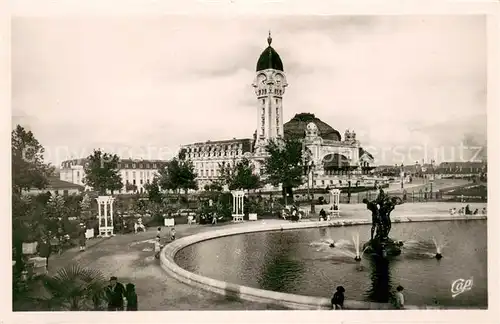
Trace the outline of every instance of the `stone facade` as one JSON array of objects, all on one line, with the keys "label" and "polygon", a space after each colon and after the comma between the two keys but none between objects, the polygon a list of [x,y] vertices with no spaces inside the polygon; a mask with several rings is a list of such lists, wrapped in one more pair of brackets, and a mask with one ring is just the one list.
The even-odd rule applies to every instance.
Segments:
[{"label": "stone facade", "polygon": [[[164,161],[143,160],[139,159],[135,160],[131,159],[121,159],[118,165],[118,168],[122,178],[123,188],[117,193],[127,194],[136,193],[141,193],[145,192],[144,186],[152,181],[158,170],[164,166],[166,162]],[[85,172],[84,169],[85,159],[74,159],[61,162],[60,180],[65,181],[83,186],[85,186],[85,190],[90,190],[90,187],[84,185]]]},{"label": "stone facade", "polygon": [[281,59],[277,52],[271,47],[272,39],[269,34],[268,46],[259,57],[256,68],[256,75],[252,84],[256,97],[256,129],[253,138],[201,142],[182,146],[186,153],[186,157],[193,162],[197,174],[198,185],[201,190],[205,185],[220,179],[220,168],[225,165],[231,165],[244,158],[250,159],[255,167],[256,172],[260,173],[266,154],[265,147],[268,141],[279,138],[296,137],[304,142],[304,148],[314,162],[314,166],[310,175],[309,184],[318,187],[325,187],[329,185],[335,185],[337,180],[356,175],[367,174],[374,166],[374,160],[372,155],[362,149],[354,131],[347,130],[342,138],[339,132],[309,113],[298,114],[291,120],[284,124],[283,117],[283,100],[288,83]]},{"label": "stone facade", "polygon": [[231,139],[233,140],[211,141],[203,142],[185,145],[182,148],[186,154],[186,158],[192,161],[197,176],[198,186],[202,191],[204,186],[220,179],[220,172],[222,167],[226,166],[230,166],[244,158],[252,159],[253,145],[253,140],[249,139]]}]

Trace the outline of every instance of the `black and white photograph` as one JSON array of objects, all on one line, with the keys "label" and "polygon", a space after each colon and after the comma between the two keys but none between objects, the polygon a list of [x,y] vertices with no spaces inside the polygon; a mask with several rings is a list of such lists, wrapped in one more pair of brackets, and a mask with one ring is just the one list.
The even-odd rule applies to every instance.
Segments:
[{"label": "black and white photograph", "polygon": [[330,15],[184,15],[124,16],[36,16],[11,17],[11,82],[12,312],[231,311],[347,311],[484,310],[493,307],[488,288],[488,267],[489,219],[487,122],[489,88],[488,21],[487,14]]}]

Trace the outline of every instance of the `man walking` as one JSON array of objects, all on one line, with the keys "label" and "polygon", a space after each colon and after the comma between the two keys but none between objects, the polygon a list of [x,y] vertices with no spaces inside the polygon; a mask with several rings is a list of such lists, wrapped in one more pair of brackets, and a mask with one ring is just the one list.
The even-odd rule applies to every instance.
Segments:
[{"label": "man walking", "polygon": [[108,297],[108,311],[120,311],[124,310],[124,305],[125,289],[123,285],[117,281],[117,277],[113,276],[110,279],[110,283],[107,288],[106,292]]},{"label": "man walking", "polygon": [[43,238],[42,241],[39,246],[39,256],[46,259],[46,271],[48,271],[48,262],[51,252],[51,246],[49,241],[45,238]]},{"label": "man walking", "polygon": [[86,226],[81,222],[79,225],[78,233],[79,249],[80,252],[85,251],[86,245]]}]

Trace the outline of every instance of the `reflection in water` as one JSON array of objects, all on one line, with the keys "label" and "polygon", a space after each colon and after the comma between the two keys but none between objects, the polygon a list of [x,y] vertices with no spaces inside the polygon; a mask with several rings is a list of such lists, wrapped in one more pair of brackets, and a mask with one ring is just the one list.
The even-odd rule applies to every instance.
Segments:
[{"label": "reflection in water", "polygon": [[319,229],[319,233],[321,238],[327,238],[327,229],[324,227],[320,227]]},{"label": "reflection in water", "polygon": [[[392,288],[400,284],[405,287],[405,298],[408,305],[433,305],[437,302],[443,306],[460,306],[487,307],[487,261],[486,222],[471,222],[440,222],[430,225],[426,223],[406,223],[394,224],[392,231],[394,237],[403,241],[403,253],[388,263],[383,260],[371,260],[371,255],[361,253],[361,262],[353,260],[357,250],[352,239],[352,232],[359,232],[360,246],[369,239],[369,232],[362,226],[325,228],[326,232],[318,228],[290,231],[262,232],[231,236],[203,242],[184,248],[175,255],[176,262],[187,270],[216,279],[257,288],[328,298],[336,286],[341,285],[346,288],[346,299],[355,300],[388,301]],[[451,298],[450,285],[454,279],[474,277],[474,286],[472,290],[455,298]],[[442,261],[435,260],[437,246],[444,247]],[[334,241],[335,245],[332,249],[328,243]]]},{"label": "reflection in water", "polygon": [[295,291],[296,287],[293,283],[300,278],[304,270],[304,264],[298,260],[293,258],[295,251],[292,249],[299,240],[298,232],[282,232],[281,235],[272,236],[269,242],[265,257],[266,261],[264,263],[259,280],[259,284],[263,289],[275,291]]},{"label": "reflection in water", "polygon": [[390,269],[391,267],[390,260],[373,255],[370,258],[370,273],[371,285],[367,293],[368,299],[371,301],[384,303],[389,301],[392,292]]}]

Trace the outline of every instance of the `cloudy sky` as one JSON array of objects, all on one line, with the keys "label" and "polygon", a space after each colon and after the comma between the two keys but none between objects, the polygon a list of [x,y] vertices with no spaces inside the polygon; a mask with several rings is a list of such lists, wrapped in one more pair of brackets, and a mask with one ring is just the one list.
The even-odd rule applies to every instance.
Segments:
[{"label": "cloudy sky", "polygon": [[67,158],[84,156],[96,146],[117,153],[122,157],[168,158],[183,144],[200,141],[251,137],[255,129],[256,98],[251,86],[258,57],[267,45],[268,30],[272,30],[273,46],[282,58],[289,85],[284,97],[285,121],[302,112],[311,112],[343,134],[345,129],[354,129],[363,145],[374,154],[379,164],[410,163],[423,158],[442,160],[459,159],[459,145],[480,146],[486,142],[486,23],[482,16],[361,16],[285,17],[221,19],[195,16],[168,16],[133,18],[19,18],[12,21],[12,87],[13,125],[19,123],[32,130],[47,150],[46,159],[57,164]]}]

